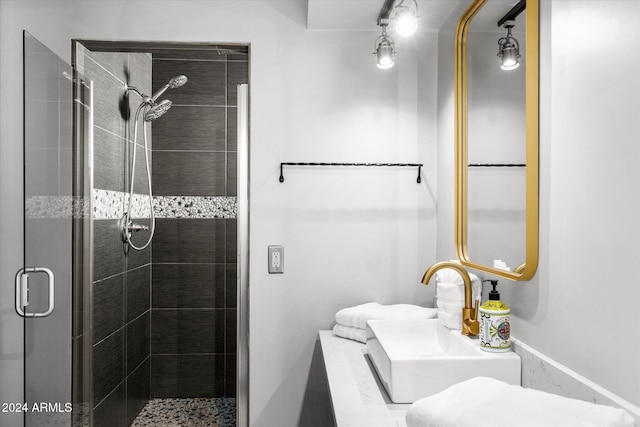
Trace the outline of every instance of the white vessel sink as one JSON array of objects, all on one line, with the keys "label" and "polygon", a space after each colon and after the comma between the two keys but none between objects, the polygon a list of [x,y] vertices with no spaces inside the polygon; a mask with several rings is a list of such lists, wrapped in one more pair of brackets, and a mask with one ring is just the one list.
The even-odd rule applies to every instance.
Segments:
[{"label": "white vessel sink", "polygon": [[480,349],[478,339],[462,335],[459,330],[451,330],[440,324],[436,318],[425,320],[370,320],[367,327],[373,332],[373,338],[367,340],[367,350],[380,379],[393,403],[410,403],[439,392],[454,384],[479,376],[491,377],[515,385],[521,385],[521,366],[520,357],[512,351],[504,353],[489,353]]}]

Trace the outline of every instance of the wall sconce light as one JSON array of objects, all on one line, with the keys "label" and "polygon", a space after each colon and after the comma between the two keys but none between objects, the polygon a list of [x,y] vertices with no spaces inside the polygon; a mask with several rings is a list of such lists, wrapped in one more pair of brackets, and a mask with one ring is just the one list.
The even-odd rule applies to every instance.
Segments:
[{"label": "wall sconce light", "polygon": [[513,70],[519,67],[518,59],[520,58],[519,47],[519,42],[511,35],[511,30],[515,25],[515,21],[509,20],[504,22],[504,27],[507,28],[507,36],[498,39],[499,51],[497,55],[500,59],[501,63],[501,69],[506,70]]},{"label": "wall sconce light", "polygon": [[395,50],[395,45],[392,39],[387,35],[386,31],[387,23],[381,23],[382,33],[374,42],[374,50],[373,55],[376,55],[377,61],[377,67],[381,69],[386,69],[391,68],[394,64],[394,57],[397,53]]},{"label": "wall sconce light", "polygon": [[404,4],[406,0],[401,0],[394,6],[393,13],[396,24],[396,32],[402,36],[409,36],[415,33],[417,29],[418,6],[416,0],[409,0],[407,5]]}]

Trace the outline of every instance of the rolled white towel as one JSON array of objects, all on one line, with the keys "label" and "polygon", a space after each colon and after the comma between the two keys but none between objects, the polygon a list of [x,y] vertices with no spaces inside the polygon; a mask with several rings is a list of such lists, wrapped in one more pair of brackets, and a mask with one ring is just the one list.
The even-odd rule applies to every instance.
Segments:
[{"label": "rolled white towel", "polygon": [[[439,270],[436,274],[436,303],[438,310],[438,317],[441,324],[451,329],[461,329],[462,309],[464,305],[464,283],[459,273],[452,269],[446,268]],[[471,272],[470,277],[472,281],[472,295],[473,301],[481,301],[482,285],[480,278]]]},{"label": "rolled white towel", "polygon": [[[438,299],[458,300],[464,302],[464,283],[460,275],[454,269],[441,269],[436,274],[436,295]],[[472,273],[469,273],[472,283],[472,292],[474,300],[481,300],[482,283],[479,277]],[[442,277],[438,276],[442,271],[443,273]],[[455,274],[448,273],[447,270],[454,273]]]},{"label": "rolled white towel", "polygon": [[333,334],[340,337],[349,339],[361,342],[366,343],[367,339],[373,337],[373,335],[369,329],[364,329],[347,326],[339,324],[336,324],[333,329]]},{"label": "rolled white towel", "polygon": [[447,303],[439,299],[438,299],[437,303],[438,309],[438,319],[440,323],[450,329],[455,329],[460,330],[462,322],[462,313],[463,305],[458,302],[454,303]]},{"label": "rolled white towel", "polygon": [[437,317],[437,309],[408,304],[403,304],[383,305],[374,302],[370,302],[338,311],[335,317],[337,323],[346,326],[350,326],[362,329],[366,329],[366,324],[368,320],[418,319],[425,319]]},{"label": "rolled white towel", "polygon": [[437,394],[414,402],[407,412],[406,421],[408,427],[455,427],[459,426],[496,427],[634,427],[634,421],[626,411],[608,406],[595,404],[509,384],[491,378],[477,377],[452,386]]},{"label": "rolled white towel", "polygon": [[[458,284],[463,284],[462,276],[456,270],[449,268],[442,268],[436,272],[436,279],[438,282]],[[479,280],[478,276],[473,273],[468,273],[473,282],[473,280]],[[452,262],[461,265],[460,260],[449,260]]]},{"label": "rolled white towel", "polygon": [[442,268],[435,273],[436,282],[449,283],[459,283],[457,282],[463,283],[461,276],[456,270],[449,268]]}]

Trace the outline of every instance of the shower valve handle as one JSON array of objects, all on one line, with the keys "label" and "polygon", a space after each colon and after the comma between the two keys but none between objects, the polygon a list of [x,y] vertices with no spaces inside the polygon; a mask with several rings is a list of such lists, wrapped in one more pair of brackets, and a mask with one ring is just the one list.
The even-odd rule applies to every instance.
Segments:
[{"label": "shower valve handle", "polygon": [[144,225],[138,224],[136,224],[132,222],[130,222],[128,226],[128,231],[133,233],[134,232],[144,231],[149,230],[149,227]]},{"label": "shower valve handle", "polygon": [[127,221],[127,215],[125,214],[119,221],[118,226],[121,234],[122,240],[126,243],[133,233],[149,230],[149,227],[144,225],[134,223],[131,221]]}]

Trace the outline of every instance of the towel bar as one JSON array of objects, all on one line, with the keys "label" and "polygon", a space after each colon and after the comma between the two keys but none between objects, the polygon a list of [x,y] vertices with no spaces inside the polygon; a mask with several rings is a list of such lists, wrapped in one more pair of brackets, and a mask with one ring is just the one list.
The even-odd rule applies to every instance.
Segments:
[{"label": "towel bar", "polygon": [[338,163],[296,162],[282,162],[280,165],[280,173],[279,182],[284,182],[283,167],[286,166],[339,166],[362,167],[418,167],[418,173],[416,181],[418,184],[421,183],[421,169],[424,164],[418,163]]},{"label": "towel bar", "polygon": [[470,163],[469,165],[468,163],[468,167],[526,167],[526,164],[486,164],[474,163]]}]

